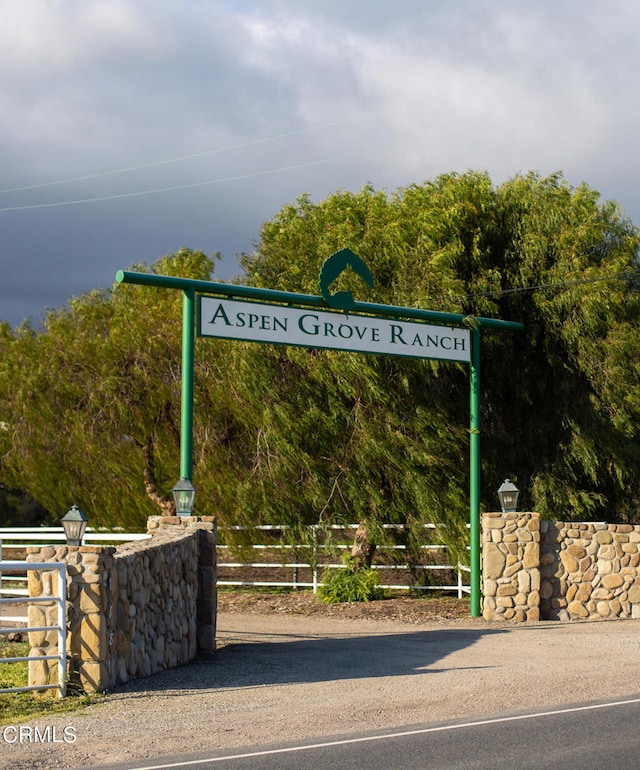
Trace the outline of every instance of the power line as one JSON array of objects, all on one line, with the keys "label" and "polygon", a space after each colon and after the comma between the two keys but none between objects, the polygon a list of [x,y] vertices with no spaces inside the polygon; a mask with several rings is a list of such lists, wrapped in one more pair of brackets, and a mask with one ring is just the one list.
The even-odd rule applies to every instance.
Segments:
[{"label": "power line", "polygon": [[548,289],[565,288],[570,286],[617,280],[629,280],[640,276],[640,270],[631,270],[615,274],[591,278],[576,279],[557,282],[540,284],[522,287],[515,287],[499,290],[485,292],[481,292],[465,295],[459,295],[457,299],[499,298],[515,294],[533,292]]},{"label": "power line", "polygon": [[0,213],[5,212],[59,207],[122,199],[195,188],[226,182],[258,177],[271,174],[311,167],[324,164],[346,160],[379,151],[380,148],[376,148],[298,164],[214,179],[204,181],[166,187],[123,193],[79,199],[4,207],[0,208]]},{"label": "power line", "polygon": [[121,174],[133,171],[161,166],[213,155],[288,138],[363,119],[381,113],[385,111],[381,109],[373,112],[359,115],[348,118],[337,119],[323,124],[286,132],[272,136],[257,139],[200,152],[111,170],[51,181],[0,190],[0,194],[26,191]]}]

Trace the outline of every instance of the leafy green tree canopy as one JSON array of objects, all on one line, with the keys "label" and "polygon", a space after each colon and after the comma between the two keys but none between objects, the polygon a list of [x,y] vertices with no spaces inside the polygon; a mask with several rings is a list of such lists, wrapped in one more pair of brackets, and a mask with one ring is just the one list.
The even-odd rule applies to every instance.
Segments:
[{"label": "leafy green tree canopy", "polygon": [[[316,204],[303,195],[264,225],[254,253],[241,256],[244,284],[315,294],[322,261],[346,246],[364,259],[376,281],[371,290],[356,276],[341,275],[334,288],[351,290],[359,300],[522,321],[525,333],[482,332],[482,441],[484,509],[497,508],[496,488],[507,475],[518,483],[523,504],[552,518],[635,520],[639,491],[636,464],[640,404],[637,273],[638,231],[613,202],[605,202],[586,184],[573,189],[559,174],[544,178],[532,173],[494,186],[486,173],[449,174],[387,194],[367,187],[356,193],[341,191]],[[468,370],[464,365],[203,339],[196,342],[194,469],[198,513],[217,515],[223,524],[367,522],[372,531],[384,523],[406,523],[417,540],[424,522],[443,522],[449,539],[463,544],[468,511]],[[94,523],[141,528],[147,515],[170,509],[167,501],[178,471],[181,312],[179,292],[124,285],[71,300],[67,308],[49,313],[43,330],[0,328],[0,482],[25,491],[58,516],[77,501]],[[215,259],[184,249],[139,270],[204,279],[212,277]]]}]

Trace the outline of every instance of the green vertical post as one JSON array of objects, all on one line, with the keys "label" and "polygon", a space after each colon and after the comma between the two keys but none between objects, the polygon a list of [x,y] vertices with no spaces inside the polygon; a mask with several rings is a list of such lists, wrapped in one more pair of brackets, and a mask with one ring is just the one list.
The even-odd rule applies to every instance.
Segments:
[{"label": "green vertical post", "polygon": [[480,328],[478,324],[471,332],[470,391],[470,571],[471,617],[479,617],[481,613],[481,586],[480,543],[480,476],[481,470],[480,447]]},{"label": "green vertical post", "polygon": [[181,409],[180,452],[180,476],[192,482],[192,450],[194,373],[195,309],[195,291],[191,288],[183,290],[182,339]]}]

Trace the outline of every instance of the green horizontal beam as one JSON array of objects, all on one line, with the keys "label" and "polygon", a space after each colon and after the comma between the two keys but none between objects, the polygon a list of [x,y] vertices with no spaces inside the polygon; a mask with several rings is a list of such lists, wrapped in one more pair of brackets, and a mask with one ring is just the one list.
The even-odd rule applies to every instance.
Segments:
[{"label": "green horizontal beam", "polygon": [[[275,303],[327,308],[326,302],[319,296],[200,280],[120,270],[116,274],[116,282],[197,292],[210,295],[219,295]],[[488,328],[520,331],[525,328],[522,323],[503,320],[412,308],[406,308],[381,304],[355,301],[352,312],[359,313],[431,321],[445,325]]]}]

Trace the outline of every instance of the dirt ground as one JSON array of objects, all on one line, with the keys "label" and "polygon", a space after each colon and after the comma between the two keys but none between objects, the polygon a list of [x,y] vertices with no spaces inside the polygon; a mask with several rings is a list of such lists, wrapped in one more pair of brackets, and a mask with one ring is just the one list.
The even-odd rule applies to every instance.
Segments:
[{"label": "dirt ground", "polygon": [[439,623],[445,621],[469,619],[469,599],[459,599],[446,595],[427,595],[420,597],[400,596],[362,603],[322,604],[311,591],[283,592],[227,591],[218,593],[218,612],[230,612],[257,615],[265,614],[274,615],[298,615],[310,617],[339,618],[357,620],[395,621],[405,623]]},{"label": "dirt ground", "polygon": [[481,717],[522,710],[633,696],[640,694],[640,621],[499,624],[468,618],[468,602],[440,597],[430,600],[402,597],[359,605],[321,605],[309,594],[247,594],[243,592],[221,595],[218,622],[218,652],[213,656],[124,685],[80,711],[31,723],[40,727],[74,728],[75,742],[54,744],[8,743],[0,744],[0,767],[14,770],[95,767],[111,762],[160,759],[185,752],[264,747],[280,741],[316,740],[368,730],[393,729],[455,719]]}]

